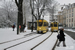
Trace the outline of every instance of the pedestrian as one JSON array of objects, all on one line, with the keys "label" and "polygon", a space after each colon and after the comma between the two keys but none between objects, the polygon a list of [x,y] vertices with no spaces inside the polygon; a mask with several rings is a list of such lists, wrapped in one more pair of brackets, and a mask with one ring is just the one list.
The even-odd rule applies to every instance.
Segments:
[{"label": "pedestrian", "polygon": [[14,32],[15,27],[14,23],[12,27],[13,29]]},{"label": "pedestrian", "polygon": [[58,47],[63,40],[63,46],[66,47],[65,40],[64,29],[62,28],[61,27],[59,37],[57,37],[59,41],[57,45]]},{"label": "pedestrian", "polygon": [[[24,23],[23,25],[23,33],[24,31],[26,26],[25,25]],[[26,32],[26,31],[25,30],[25,32]]]}]

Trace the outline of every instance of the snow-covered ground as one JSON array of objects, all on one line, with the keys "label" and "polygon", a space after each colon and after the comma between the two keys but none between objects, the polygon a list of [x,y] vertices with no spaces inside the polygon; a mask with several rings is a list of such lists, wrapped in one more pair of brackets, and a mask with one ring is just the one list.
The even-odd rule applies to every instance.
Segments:
[{"label": "snow-covered ground", "polygon": [[[15,34],[17,33],[15,28],[15,31],[12,30],[12,28],[0,28],[0,43],[11,40],[19,38],[24,37],[24,35],[31,33],[31,30],[27,30],[27,27],[26,30],[25,28],[26,32],[19,33],[19,35]],[[31,48],[40,42],[50,34],[51,34],[51,32],[47,32],[47,33],[37,38],[35,38],[35,39],[25,43],[18,45],[18,46],[7,49],[8,50],[30,50],[30,48]],[[58,35],[54,32],[50,38],[49,38],[44,42],[40,45],[33,50],[51,50],[57,38],[56,36]],[[65,33],[66,37],[65,35],[66,41],[65,40],[66,44],[66,48],[65,46],[64,48],[61,42],[60,47],[58,47],[56,46],[55,50],[75,50],[75,40],[73,39]],[[4,44],[0,44],[0,50],[4,50],[3,49],[18,43],[28,39],[30,38],[28,37],[27,38],[18,40],[16,41]],[[74,30],[68,29],[64,29],[68,31],[73,31],[74,33]],[[41,34],[39,34],[34,35],[37,36]],[[35,36],[31,36],[30,39],[31,38]],[[34,30],[34,32],[35,32],[35,31]]]},{"label": "snow-covered ground", "polygon": [[65,30],[73,32],[75,32],[75,29],[65,29]]}]

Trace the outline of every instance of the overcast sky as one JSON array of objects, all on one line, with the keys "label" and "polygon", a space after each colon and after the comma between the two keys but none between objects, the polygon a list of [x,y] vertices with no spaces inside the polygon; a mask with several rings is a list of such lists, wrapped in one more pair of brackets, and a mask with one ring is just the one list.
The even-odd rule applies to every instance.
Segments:
[{"label": "overcast sky", "polygon": [[55,0],[59,2],[58,3],[62,4],[60,5],[67,4],[72,3],[70,4],[75,3],[75,0]]},{"label": "overcast sky", "polygon": [[[55,0],[62,5],[64,4],[75,3],[75,0]],[[5,0],[8,1],[10,0]],[[0,2],[1,4],[1,0]]]}]

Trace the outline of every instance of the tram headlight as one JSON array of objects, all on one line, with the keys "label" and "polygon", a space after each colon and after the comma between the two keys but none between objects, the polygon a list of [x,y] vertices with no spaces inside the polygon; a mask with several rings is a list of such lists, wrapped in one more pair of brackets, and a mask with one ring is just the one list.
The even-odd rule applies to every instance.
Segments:
[{"label": "tram headlight", "polygon": [[41,29],[40,27],[39,29]]}]

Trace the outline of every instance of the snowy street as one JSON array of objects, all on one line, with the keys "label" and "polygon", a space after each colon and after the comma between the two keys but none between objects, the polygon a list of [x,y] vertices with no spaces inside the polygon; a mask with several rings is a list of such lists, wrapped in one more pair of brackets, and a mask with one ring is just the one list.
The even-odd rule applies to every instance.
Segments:
[{"label": "snowy street", "polygon": [[75,0],[64,0],[66,1],[62,0],[0,0],[0,50],[75,50]]},{"label": "snowy street", "polygon": [[[33,49],[34,50],[52,50],[53,47],[57,39],[57,33],[56,32],[52,33],[52,35],[51,34],[51,32],[47,32],[46,34],[40,34],[34,33],[37,31],[34,30],[31,34],[31,30],[27,30],[26,28],[26,32],[23,32],[18,35],[16,33],[16,28],[14,32],[12,29],[13,28],[6,28],[4,29],[0,29],[0,50],[5,50],[3,49],[10,50],[29,50],[38,44],[42,41],[50,35],[52,36],[50,36],[50,37],[42,43]],[[65,36],[66,40],[66,47],[63,47],[62,42],[58,48],[56,45],[55,50],[74,50],[75,48],[75,40],[73,39],[65,33],[66,37]],[[33,34],[32,35],[32,33],[33,33]],[[31,35],[28,35],[29,34]],[[15,39],[15,40],[14,41],[14,39]],[[4,42],[4,43],[3,44],[3,42]]]}]

